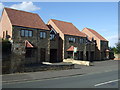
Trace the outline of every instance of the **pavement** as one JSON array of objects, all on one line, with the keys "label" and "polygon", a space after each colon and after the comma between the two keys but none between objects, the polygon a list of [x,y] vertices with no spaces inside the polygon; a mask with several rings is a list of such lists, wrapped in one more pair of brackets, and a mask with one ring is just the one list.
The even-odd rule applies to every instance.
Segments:
[{"label": "pavement", "polygon": [[74,76],[79,75],[83,75],[93,73],[107,72],[110,71],[118,70],[118,64],[119,60],[108,60],[104,61],[99,61],[93,62],[93,66],[87,66],[79,65],[75,65],[75,69],[64,70],[60,70],[54,71],[56,70],[46,71],[34,72],[24,73],[20,73],[10,74],[2,75],[2,81],[3,85],[5,83],[20,82],[27,81],[37,80],[41,80],[53,78],[62,77]]}]

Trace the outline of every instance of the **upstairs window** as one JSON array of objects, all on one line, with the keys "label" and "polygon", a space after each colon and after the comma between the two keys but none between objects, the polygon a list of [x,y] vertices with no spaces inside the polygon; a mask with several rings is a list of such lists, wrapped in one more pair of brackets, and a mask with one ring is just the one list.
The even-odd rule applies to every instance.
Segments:
[{"label": "upstairs window", "polygon": [[26,37],[32,37],[33,36],[33,32],[30,30],[21,30],[21,36]]},{"label": "upstairs window", "polygon": [[69,42],[74,42],[75,44],[76,39],[72,37],[70,37],[69,40]]},{"label": "upstairs window", "polygon": [[40,32],[40,38],[42,39],[46,38],[46,32]]},{"label": "upstairs window", "polygon": [[25,30],[21,30],[21,36],[25,36]]},{"label": "upstairs window", "polygon": [[5,31],[3,31],[3,38],[5,38]]},{"label": "upstairs window", "polygon": [[101,43],[101,47],[108,47],[108,43],[104,41],[102,42]]},{"label": "upstairs window", "polygon": [[29,37],[32,37],[32,31],[29,31]]},{"label": "upstairs window", "polygon": [[6,37],[8,35],[8,31],[6,31]]},{"label": "upstairs window", "polygon": [[80,38],[80,44],[83,44],[85,40],[83,39],[85,38]]},{"label": "upstairs window", "polygon": [[53,27],[50,32],[50,40],[55,40],[55,37],[57,33],[54,29]]},{"label": "upstairs window", "polygon": [[55,38],[55,34],[50,34],[50,40],[54,40]]},{"label": "upstairs window", "polygon": [[28,37],[29,35],[29,31],[27,30],[25,30],[25,36]]}]

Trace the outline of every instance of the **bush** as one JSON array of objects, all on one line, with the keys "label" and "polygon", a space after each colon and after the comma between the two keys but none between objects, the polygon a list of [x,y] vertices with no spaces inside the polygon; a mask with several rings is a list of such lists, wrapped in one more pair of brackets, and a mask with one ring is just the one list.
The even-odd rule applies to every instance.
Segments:
[{"label": "bush", "polygon": [[10,41],[6,39],[7,40],[2,40],[2,53],[7,53],[5,54],[10,53],[11,53],[11,42]]},{"label": "bush", "polygon": [[112,51],[116,54],[120,54],[120,42],[116,44],[116,47],[110,47],[111,52]]}]

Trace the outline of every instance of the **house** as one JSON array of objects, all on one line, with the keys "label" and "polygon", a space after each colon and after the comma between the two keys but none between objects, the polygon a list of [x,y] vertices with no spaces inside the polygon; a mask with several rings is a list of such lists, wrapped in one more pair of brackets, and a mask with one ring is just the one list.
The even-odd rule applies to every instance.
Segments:
[{"label": "house", "polygon": [[62,40],[60,36],[59,38],[59,33],[57,33],[54,29],[54,27],[53,29],[51,25],[46,25],[49,27],[50,31],[50,62],[53,63],[58,62],[62,62],[63,60],[62,54],[63,52],[62,53],[63,44],[63,40]]},{"label": "house", "polygon": [[108,44],[109,43],[108,40],[107,40],[99,34],[99,33],[92,29],[88,28],[85,28],[81,31],[84,32],[88,37],[93,38],[96,40],[97,47],[96,48],[96,56],[95,54],[96,58],[96,59],[101,60],[109,59],[109,51],[108,47],[109,49]]},{"label": "house", "polygon": [[[51,35],[52,37],[52,34],[57,37],[53,37],[55,38],[54,41],[51,41],[50,46],[51,46],[50,49],[51,52],[49,53],[51,54],[50,57],[50,58],[53,57],[51,58],[56,58],[61,56],[62,58],[60,59],[75,58],[73,59],[82,60],[87,60],[94,59],[95,49],[95,44],[91,41],[88,39],[87,40],[87,35],[84,33],[78,30],[72,23],[58,20],[52,19],[51,18],[48,22],[48,25],[51,30],[50,36]],[[55,52],[60,52],[60,54],[54,55],[52,54]],[[86,40],[87,41],[91,42],[88,44],[86,44]],[[74,54],[73,51],[74,53],[74,48],[76,48],[76,52]],[[61,61],[63,60],[59,60]]]},{"label": "house", "polygon": [[49,61],[50,49],[50,40],[49,38],[50,34],[50,30],[49,29],[38,14],[34,13],[27,12],[25,11],[17,10],[9,8],[4,8],[0,22],[0,26],[2,29],[0,37],[4,39],[8,39],[11,42],[12,46],[12,55],[15,55],[12,58],[12,60],[18,60],[17,63],[19,60],[18,58],[20,57],[20,61],[21,60],[28,64],[29,63],[40,63],[44,61]]}]

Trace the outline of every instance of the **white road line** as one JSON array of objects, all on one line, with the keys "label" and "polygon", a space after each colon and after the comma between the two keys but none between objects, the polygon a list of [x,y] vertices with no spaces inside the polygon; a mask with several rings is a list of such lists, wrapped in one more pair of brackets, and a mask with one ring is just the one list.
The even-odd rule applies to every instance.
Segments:
[{"label": "white road line", "polygon": [[120,79],[118,79],[116,80],[109,81],[102,83],[101,83],[94,85],[95,87],[107,84],[114,82],[116,82],[120,80]]}]

